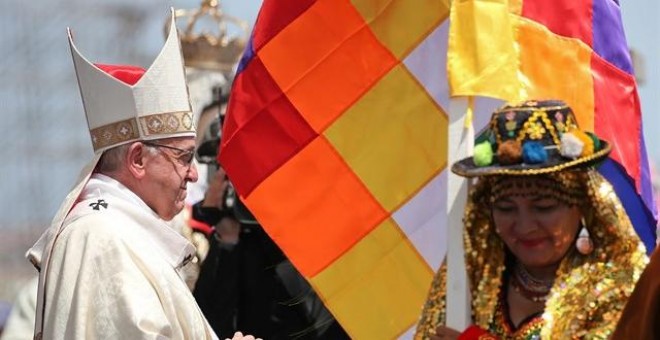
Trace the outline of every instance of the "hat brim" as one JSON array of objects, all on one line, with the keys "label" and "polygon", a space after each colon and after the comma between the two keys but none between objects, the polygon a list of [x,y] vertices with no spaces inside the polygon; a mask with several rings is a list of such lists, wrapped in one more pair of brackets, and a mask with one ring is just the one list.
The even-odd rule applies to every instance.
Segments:
[{"label": "hat brim", "polygon": [[549,158],[548,161],[542,164],[525,164],[525,163],[509,165],[503,165],[495,164],[487,166],[479,166],[475,165],[472,157],[461,160],[453,164],[451,171],[459,176],[468,177],[473,177],[499,175],[524,176],[535,175],[550,173],[573,168],[594,166],[607,157],[612,147],[606,142],[601,139],[601,149],[591,155],[571,160],[558,156]]}]

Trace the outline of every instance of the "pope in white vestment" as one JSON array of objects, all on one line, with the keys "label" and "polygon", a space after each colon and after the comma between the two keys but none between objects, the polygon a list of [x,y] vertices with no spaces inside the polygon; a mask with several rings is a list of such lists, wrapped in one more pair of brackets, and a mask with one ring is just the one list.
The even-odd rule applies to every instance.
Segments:
[{"label": "pope in white vestment", "polygon": [[65,219],[63,228],[50,256],[50,266],[46,294],[43,339],[210,339],[214,336],[179,271],[191,260],[195,248],[183,237],[171,228],[161,219],[137,196],[116,180],[100,174],[94,174],[85,187],[79,201]]},{"label": "pope in white vestment", "polygon": [[[69,33],[69,41],[95,155],[65,199],[48,229],[28,252],[27,257],[39,271],[39,279],[35,320],[35,339],[117,339],[122,340],[145,339],[217,339],[197,305],[181,274],[182,269],[194,256],[194,246],[165,223],[184,208],[187,184],[197,181],[197,171],[194,162],[195,130],[185,78],[180,44],[176,29],[171,29],[166,42],[157,58],[147,70],[135,66],[92,64],[79,53]],[[175,28],[173,11],[170,27]]]}]

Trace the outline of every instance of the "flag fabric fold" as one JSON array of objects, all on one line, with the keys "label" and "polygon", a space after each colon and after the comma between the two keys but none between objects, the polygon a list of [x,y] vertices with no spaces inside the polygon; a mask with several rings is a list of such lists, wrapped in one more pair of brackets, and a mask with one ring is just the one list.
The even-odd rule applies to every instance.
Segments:
[{"label": "flag fabric fold", "polygon": [[[548,1],[525,0],[518,6],[510,6],[513,1],[468,0],[452,2],[452,8],[448,56],[448,76],[453,96],[488,96],[514,102],[534,98],[542,99],[557,98],[566,101],[574,110],[581,127],[594,132],[611,143],[613,148],[610,158],[616,164],[607,164],[600,169],[603,175],[612,182],[633,222],[635,229],[649,252],[654,249],[657,214],[651,191],[651,182],[642,129],[641,111],[632,64],[623,29],[619,4],[610,0],[573,1],[569,0]],[[494,62],[495,56],[506,56],[506,65]],[[479,39],[475,32],[492,37]]]},{"label": "flag fabric fold", "polygon": [[445,64],[449,8],[449,1],[409,0],[330,0],[302,1],[265,0],[235,78],[223,130],[220,161],[243,201],[300,272],[308,279],[327,306],[352,338],[382,338],[411,337],[433,275],[444,258],[445,249],[447,145],[446,139],[448,95]]}]

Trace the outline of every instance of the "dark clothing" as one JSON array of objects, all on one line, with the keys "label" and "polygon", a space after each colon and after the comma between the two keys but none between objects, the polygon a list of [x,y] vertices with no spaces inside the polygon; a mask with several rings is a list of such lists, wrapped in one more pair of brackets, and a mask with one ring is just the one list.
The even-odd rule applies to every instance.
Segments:
[{"label": "dark clothing", "polygon": [[233,246],[221,243],[217,237],[211,235],[209,252],[204,262],[194,291],[194,295],[200,307],[211,325],[220,338],[230,337],[237,331],[267,339],[350,339],[328,311],[307,282],[293,267],[281,251],[259,225],[242,225],[238,244]]},{"label": "dark clothing", "polygon": [[652,255],[649,263],[644,270],[631,295],[623,311],[620,319],[613,335],[611,339],[660,339],[660,248],[657,248]]}]

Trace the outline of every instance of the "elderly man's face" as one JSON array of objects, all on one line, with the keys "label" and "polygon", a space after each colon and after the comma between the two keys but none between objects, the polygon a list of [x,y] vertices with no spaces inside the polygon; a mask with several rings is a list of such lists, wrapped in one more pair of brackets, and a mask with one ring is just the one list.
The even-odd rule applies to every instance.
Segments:
[{"label": "elderly man's face", "polygon": [[170,220],[184,208],[188,182],[196,182],[198,178],[197,169],[193,161],[195,149],[195,140],[193,137],[173,138],[142,143],[147,147],[157,151],[150,155],[151,159],[146,169],[147,173],[143,184],[147,188],[144,199],[147,204],[164,220]]}]

